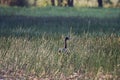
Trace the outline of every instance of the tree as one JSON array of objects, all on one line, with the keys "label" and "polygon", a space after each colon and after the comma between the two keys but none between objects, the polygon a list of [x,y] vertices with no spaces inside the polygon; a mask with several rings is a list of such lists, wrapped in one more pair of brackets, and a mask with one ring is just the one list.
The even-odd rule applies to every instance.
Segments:
[{"label": "tree", "polygon": [[68,0],[68,5],[69,7],[73,7],[73,1],[75,0]]},{"label": "tree", "polygon": [[98,5],[99,7],[103,7],[103,1],[102,0],[98,0]]},{"label": "tree", "polygon": [[36,6],[37,2],[37,0],[34,0],[34,4],[32,5]]},{"label": "tree", "polygon": [[112,4],[111,0],[106,0],[105,3]]},{"label": "tree", "polygon": [[63,0],[58,0],[58,6],[62,6],[62,4]]},{"label": "tree", "polygon": [[55,6],[55,0],[51,0],[52,7],[53,6]]},{"label": "tree", "polygon": [[16,0],[16,5],[19,6],[26,6],[27,5],[27,1],[25,0]]},{"label": "tree", "polygon": [[10,4],[12,0],[0,0],[0,4],[5,5],[10,5]]},{"label": "tree", "polygon": [[120,0],[118,0],[116,6],[116,7],[120,6]]}]

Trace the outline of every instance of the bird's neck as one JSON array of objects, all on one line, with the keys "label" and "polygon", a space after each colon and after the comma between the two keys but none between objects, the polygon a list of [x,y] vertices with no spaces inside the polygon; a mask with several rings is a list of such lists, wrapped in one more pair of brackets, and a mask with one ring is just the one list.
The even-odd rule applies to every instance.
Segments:
[{"label": "bird's neck", "polygon": [[65,40],[65,44],[64,48],[67,48],[67,40]]}]

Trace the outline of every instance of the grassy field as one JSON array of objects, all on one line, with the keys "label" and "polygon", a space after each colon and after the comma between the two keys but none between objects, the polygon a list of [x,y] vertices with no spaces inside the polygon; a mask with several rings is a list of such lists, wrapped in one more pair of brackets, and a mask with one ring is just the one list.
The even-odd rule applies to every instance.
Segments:
[{"label": "grassy field", "polygon": [[41,7],[43,8],[36,7],[32,7],[28,8],[24,7],[21,9],[21,7],[2,7],[1,5],[0,10],[0,15],[3,15],[1,16],[6,15],[10,16],[15,15],[21,15],[25,16],[40,17],[40,16],[44,17],[42,16],[46,17],[53,16],[53,17],[57,16],[61,16],[66,17],[72,16],[75,17],[73,16],[77,17],[75,16],[90,17],[97,17],[101,18],[108,17],[118,17],[118,14],[120,17],[120,12],[119,8],[96,8],[98,7],[94,8],[81,8],[77,7],[73,8],[69,7]]},{"label": "grassy field", "polygon": [[[51,80],[49,79],[56,80],[98,80],[119,80],[120,78],[120,32],[120,10],[117,8],[112,8],[104,9],[98,8],[70,8],[58,7],[36,8],[34,7],[30,8],[8,7],[0,7],[0,79],[4,79],[35,80]],[[68,47],[70,51],[70,54],[59,54],[58,49],[64,45],[64,40],[65,36],[69,36],[72,38],[68,42]]]}]

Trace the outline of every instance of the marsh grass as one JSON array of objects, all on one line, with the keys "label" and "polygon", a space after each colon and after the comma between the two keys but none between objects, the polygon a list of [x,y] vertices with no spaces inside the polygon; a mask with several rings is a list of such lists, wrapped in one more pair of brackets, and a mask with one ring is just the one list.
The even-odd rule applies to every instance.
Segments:
[{"label": "marsh grass", "polygon": [[[80,17],[82,16],[76,17],[71,16],[69,17],[64,17],[60,16],[56,17],[57,16],[53,17],[35,17],[23,16],[19,16],[13,15],[15,16],[0,16],[0,36],[8,37],[11,36],[19,37],[24,36],[39,36],[43,34],[45,32],[51,35],[55,34],[58,35],[67,34],[69,32],[70,28],[72,28],[74,33],[78,34],[78,35],[83,33],[85,32],[96,33],[102,32],[106,34],[112,33],[116,33],[119,34],[120,28],[119,29],[120,21],[119,16],[114,18],[112,17],[108,18],[104,18],[88,17]],[[101,33],[99,34],[103,35]]]},{"label": "marsh grass", "polygon": [[[78,79],[83,80],[97,80],[101,79],[110,80],[110,79],[115,80],[119,80],[120,66],[120,30],[120,26],[119,28],[120,22],[119,9],[95,9],[93,8],[85,9],[70,8],[66,9],[70,12],[69,16],[64,7],[60,8],[59,7],[55,8],[47,7],[49,8],[23,8],[13,7],[15,8],[8,7],[6,8],[0,7],[1,14],[0,15],[0,79],[12,79],[33,80],[37,79],[38,80],[42,79],[69,80],[71,79],[74,80]],[[68,42],[68,47],[70,51],[70,54],[59,54],[58,51],[59,48],[64,46],[64,38],[68,35],[72,38]],[[74,10],[78,12],[71,12],[69,11]],[[18,12],[19,8],[21,10],[19,14]],[[50,9],[54,11],[50,12],[49,11]],[[52,12],[55,14],[53,17]],[[29,12],[31,14],[28,14],[28,10]],[[102,11],[104,13],[99,13]],[[89,11],[92,10],[93,12]]]},{"label": "marsh grass", "polygon": [[[51,37],[48,38],[46,34],[44,35],[40,38],[40,37],[33,39],[22,38],[8,37],[9,38],[1,37],[0,40],[0,56],[1,66],[0,64],[1,73],[3,73],[3,75],[2,76],[10,74],[8,75],[11,76],[16,76],[17,78],[21,78],[23,77],[27,79],[28,79],[28,76],[41,77],[49,77],[51,76],[54,80],[56,75],[56,79],[60,77],[61,74],[64,74],[64,76],[68,76],[76,72],[76,74],[79,70],[79,73],[84,74],[89,73],[91,70],[94,75],[93,75],[90,77],[87,78],[91,79],[95,79],[100,71],[98,70],[102,70],[104,73],[104,74],[108,73],[112,74],[112,79],[117,79],[119,75],[120,56],[120,52],[119,48],[120,48],[119,36],[116,36],[115,34],[100,36],[98,36],[94,37],[87,35],[91,33],[85,33],[84,35],[80,36],[72,35],[72,38],[70,42],[69,43],[70,54],[59,54],[58,51],[60,45],[61,47],[63,43],[62,36],[59,36],[59,39],[55,39],[57,38],[51,36]],[[85,77],[82,78],[85,79]],[[18,73],[21,72],[23,73]]]}]

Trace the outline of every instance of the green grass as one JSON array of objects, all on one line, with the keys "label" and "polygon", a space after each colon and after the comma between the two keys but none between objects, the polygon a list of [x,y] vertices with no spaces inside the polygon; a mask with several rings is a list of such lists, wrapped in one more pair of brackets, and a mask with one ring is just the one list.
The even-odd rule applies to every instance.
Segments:
[{"label": "green grass", "polygon": [[[53,7],[41,8],[29,8],[9,7],[0,7],[0,63],[0,78],[7,78],[27,80],[32,79],[48,79],[46,78],[58,80],[68,79],[73,78],[71,79],[90,80],[97,80],[103,77],[105,80],[114,79],[116,80],[119,79],[120,63],[120,33],[119,35],[120,29],[120,15],[119,17],[120,10],[116,8],[103,9],[97,8],[66,8],[62,7],[62,8],[58,7],[54,8]],[[64,38],[70,34],[71,38],[68,42],[68,46],[70,50],[70,54],[59,54],[58,49],[64,45]]]},{"label": "green grass", "polygon": [[27,7],[20,8],[22,7],[0,7],[0,13],[1,13],[0,15],[16,15],[31,16],[39,17],[42,16],[49,16],[47,17],[52,16],[61,16],[65,17],[74,16],[78,16],[87,17],[85,16],[92,17],[97,17],[101,18],[108,17],[118,17],[119,14],[120,16],[120,12],[119,8],[79,8],[75,7],[77,8],[63,7],[45,7],[41,8],[37,7],[38,8],[34,7],[26,8]]},{"label": "green grass", "polygon": [[0,36],[18,36],[16,37],[23,36],[41,36],[41,34],[45,32],[49,34],[50,35],[54,34],[54,33],[59,35],[60,34],[67,34],[69,31],[71,27],[74,33],[79,35],[80,34],[88,32],[93,33],[93,34],[96,33],[99,35],[101,35],[101,32],[106,33],[104,34],[115,33],[119,34],[120,28],[119,30],[120,21],[119,17],[115,18],[101,18],[103,19],[91,17],[85,17],[85,18],[78,16],[80,17],[59,17],[61,16],[57,17],[34,17],[18,16],[0,16]]}]

